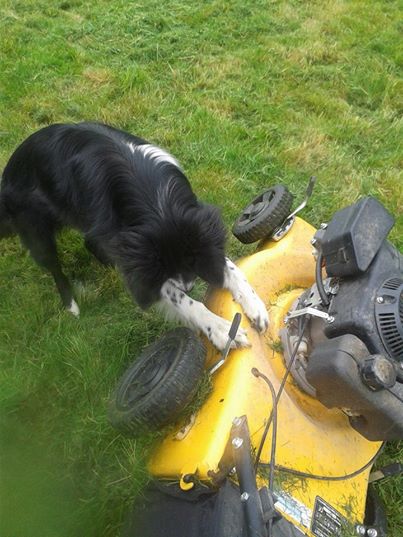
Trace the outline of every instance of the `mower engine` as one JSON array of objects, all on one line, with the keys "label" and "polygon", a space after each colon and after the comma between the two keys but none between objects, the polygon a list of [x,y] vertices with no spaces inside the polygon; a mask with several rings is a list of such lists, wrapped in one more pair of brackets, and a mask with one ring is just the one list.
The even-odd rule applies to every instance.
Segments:
[{"label": "mower engine", "polygon": [[[368,196],[355,204],[337,212],[329,224],[323,224],[311,241],[317,261],[315,284],[301,295],[287,314],[286,327],[281,333],[285,359],[289,363],[296,342],[299,336],[303,317],[309,317],[291,372],[299,387],[329,408],[341,408],[348,416],[352,427],[369,440],[390,440],[403,438],[403,257],[386,239],[395,220],[378,201]],[[323,268],[327,276],[323,280]]]}]

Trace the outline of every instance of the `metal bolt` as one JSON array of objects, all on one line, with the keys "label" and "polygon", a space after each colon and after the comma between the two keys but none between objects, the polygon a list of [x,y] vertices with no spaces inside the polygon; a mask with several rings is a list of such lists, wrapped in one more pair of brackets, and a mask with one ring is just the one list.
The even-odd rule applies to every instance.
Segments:
[{"label": "metal bolt", "polygon": [[380,296],[376,298],[377,303],[381,304],[384,303],[384,298],[381,296]]},{"label": "metal bolt", "polygon": [[246,492],[243,492],[240,497],[241,501],[242,502],[246,502],[248,500],[249,496],[250,495]]},{"label": "metal bolt", "polygon": [[239,437],[234,437],[232,441],[232,445],[235,449],[239,449],[242,445],[243,443],[243,439]]},{"label": "metal bolt", "polygon": [[369,528],[366,533],[368,536],[369,537],[377,537],[378,535],[378,531],[374,528]]},{"label": "metal bolt", "polygon": [[314,246],[316,244],[317,240],[318,239],[312,238],[310,242],[312,246],[313,245]]},{"label": "metal bolt", "polygon": [[234,467],[229,471],[229,475],[232,476],[236,474],[236,468]]},{"label": "metal bolt", "polygon": [[330,324],[334,322],[335,320],[335,319],[333,316],[329,316],[326,320],[326,322]]},{"label": "metal bolt", "polygon": [[360,524],[356,526],[356,531],[357,535],[364,535],[366,534],[366,530],[365,526],[364,526]]},{"label": "metal bolt", "polygon": [[324,230],[325,229],[327,229],[328,225],[327,223],[321,223],[320,226],[320,228]]},{"label": "metal bolt", "polygon": [[242,422],[242,418],[238,417],[235,417],[232,422],[235,427],[239,427],[240,426]]}]

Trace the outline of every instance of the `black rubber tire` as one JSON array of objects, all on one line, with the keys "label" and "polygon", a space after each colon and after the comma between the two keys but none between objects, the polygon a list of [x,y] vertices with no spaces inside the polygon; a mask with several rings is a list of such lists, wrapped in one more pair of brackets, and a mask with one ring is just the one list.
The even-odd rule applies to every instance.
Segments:
[{"label": "black rubber tire", "polygon": [[113,426],[121,432],[128,436],[135,436],[145,431],[154,431],[167,424],[174,421],[194,396],[203,373],[206,355],[206,350],[202,342],[190,329],[182,327],[168,332],[161,338],[145,348],[141,354],[127,370],[121,378],[109,405],[109,418]]},{"label": "black rubber tire", "polygon": [[285,186],[281,185],[275,185],[256,198],[253,202],[246,207],[234,225],[232,231],[236,238],[245,244],[255,242],[266,237],[270,237],[274,230],[282,224],[291,211],[293,196]]}]

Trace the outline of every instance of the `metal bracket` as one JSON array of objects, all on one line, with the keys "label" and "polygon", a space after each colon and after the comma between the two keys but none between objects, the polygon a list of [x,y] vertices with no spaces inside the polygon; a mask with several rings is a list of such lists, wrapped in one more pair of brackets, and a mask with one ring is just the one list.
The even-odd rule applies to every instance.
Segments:
[{"label": "metal bracket", "polygon": [[305,208],[312,194],[313,190],[316,180],[316,176],[311,176],[307,187],[304,200],[298,206],[284,221],[279,227],[275,229],[272,235],[272,239],[275,241],[278,241],[286,235],[291,228],[295,221],[295,217],[299,212]]},{"label": "metal bracket", "polygon": [[329,323],[332,318],[329,314],[325,312],[312,307],[305,307],[288,313],[285,318],[285,322],[286,322],[290,319],[306,315],[310,315],[322,318],[328,321]]},{"label": "metal bracket", "polygon": [[316,178],[315,176],[311,176],[308,184],[304,200],[301,203],[287,218],[287,220],[293,217],[303,209],[305,208],[309,200],[312,195],[314,186],[316,182]]},{"label": "metal bracket", "polygon": [[293,225],[295,221],[295,217],[293,216],[291,217],[287,217],[285,221],[277,228],[275,229],[271,238],[276,242],[280,240],[286,235]]},{"label": "metal bracket", "polygon": [[246,535],[249,537],[268,537],[261,497],[257,488],[255,471],[251,455],[252,450],[251,446],[249,429],[246,416],[241,416],[234,419],[230,435],[230,443],[232,450],[232,458],[234,462],[240,490],[240,499],[243,505],[246,523]]}]

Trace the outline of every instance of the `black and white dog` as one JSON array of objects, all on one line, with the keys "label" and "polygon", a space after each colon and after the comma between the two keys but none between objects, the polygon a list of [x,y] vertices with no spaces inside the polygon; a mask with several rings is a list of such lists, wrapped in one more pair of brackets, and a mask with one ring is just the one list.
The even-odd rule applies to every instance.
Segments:
[{"label": "black and white dog", "polygon": [[[212,313],[201,303],[186,296],[197,276],[214,286],[227,288],[260,333],[268,328],[268,315],[263,303],[250,286],[241,272],[224,254],[225,232],[218,209],[198,201],[177,161],[166,152],[142,139],[111,127],[95,123],[51,125],[31,135],[14,152],[4,170],[0,193],[0,238],[17,233],[37,263],[51,272],[65,307],[76,316],[80,313],[70,283],[62,271],[57,254],[55,234],[62,226],[74,227],[83,233],[86,246],[102,263],[115,265],[120,271],[133,297],[143,309],[156,302],[162,304],[177,319],[203,332],[219,350],[224,348],[230,325],[228,321]],[[238,347],[248,345],[246,332],[240,328],[235,343]]]}]

